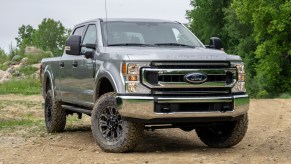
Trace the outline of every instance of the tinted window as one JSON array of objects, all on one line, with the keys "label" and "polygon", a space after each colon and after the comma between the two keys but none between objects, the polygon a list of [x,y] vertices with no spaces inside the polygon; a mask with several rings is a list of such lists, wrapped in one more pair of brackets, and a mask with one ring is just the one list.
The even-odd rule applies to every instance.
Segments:
[{"label": "tinted window", "polygon": [[73,31],[73,35],[78,35],[82,36],[84,30],[84,26],[82,26],[77,28],[76,28],[74,32]]}]

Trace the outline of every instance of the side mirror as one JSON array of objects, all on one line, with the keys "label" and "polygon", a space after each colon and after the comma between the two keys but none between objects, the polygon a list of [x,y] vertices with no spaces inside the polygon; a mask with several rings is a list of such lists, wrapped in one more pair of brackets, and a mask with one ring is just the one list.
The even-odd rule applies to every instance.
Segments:
[{"label": "side mirror", "polygon": [[209,48],[215,48],[213,49],[223,50],[223,45],[221,39],[217,37],[211,37],[210,39],[210,43]]},{"label": "side mirror", "polygon": [[66,54],[73,55],[80,55],[81,47],[81,36],[77,35],[72,35],[67,39],[65,49]]}]

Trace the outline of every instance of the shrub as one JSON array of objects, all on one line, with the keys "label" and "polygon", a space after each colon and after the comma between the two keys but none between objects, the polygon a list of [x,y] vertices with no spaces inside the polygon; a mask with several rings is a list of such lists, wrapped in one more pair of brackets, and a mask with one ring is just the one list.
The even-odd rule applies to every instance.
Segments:
[{"label": "shrub", "polygon": [[22,67],[19,69],[19,73],[22,74],[27,75],[31,75],[37,71],[39,69],[34,67],[33,67],[29,65],[27,66]]}]

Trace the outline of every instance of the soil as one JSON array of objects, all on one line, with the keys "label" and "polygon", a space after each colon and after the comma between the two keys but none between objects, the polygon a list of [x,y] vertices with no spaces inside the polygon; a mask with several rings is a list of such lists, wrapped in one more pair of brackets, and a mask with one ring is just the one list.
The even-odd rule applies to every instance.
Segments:
[{"label": "soil", "polygon": [[[45,130],[43,122],[39,128],[33,126],[25,127],[18,126],[11,129],[0,129],[0,164],[13,163],[291,163],[291,99],[261,99],[259,100],[251,100],[251,104],[249,114],[249,128],[245,137],[242,142],[233,148],[221,149],[217,149],[209,148],[200,141],[194,131],[189,132],[185,132],[179,129],[172,129],[149,131],[145,131],[144,138],[139,144],[133,153],[116,154],[103,152],[95,143],[90,128],[90,118],[85,115],[81,121],[69,121],[65,132],[56,134],[48,134]],[[9,102],[26,101],[31,105],[28,109],[27,104],[8,105],[0,108],[0,121],[10,118],[17,118],[24,113],[28,113],[37,119],[43,120],[42,97],[38,96],[1,95],[0,100]]]}]

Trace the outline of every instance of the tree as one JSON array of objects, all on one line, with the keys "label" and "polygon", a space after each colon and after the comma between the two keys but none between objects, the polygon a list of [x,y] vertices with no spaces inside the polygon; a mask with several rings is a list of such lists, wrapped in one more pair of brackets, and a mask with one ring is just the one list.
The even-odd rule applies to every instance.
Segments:
[{"label": "tree", "polygon": [[69,34],[70,30],[66,29],[62,24],[60,21],[56,21],[52,19],[48,18],[48,20],[46,17],[38,27],[33,36],[32,42],[32,46],[33,45],[46,51],[51,51],[55,56],[58,55],[62,54],[63,49],[64,47],[65,41]]},{"label": "tree", "polygon": [[187,16],[191,23],[190,22],[190,27],[191,31],[197,35],[202,41],[203,42],[208,44],[211,36],[215,36],[220,37],[223,41],[226,49],[228,46],[228,38],[223,28],[225,23],[223,10],[228,7],[231,1],[232,0],[191,0],[191,5],[193,6],[193,10],[187,11]]},{"label": "tree", "polygon": [[31,45],[32,43],[32,35],[34,34],[35,30],[32,26],[28,25],[22,25],[18,30],[18,35],[15,39],[17,43],[17,47],[21,49],[21,48],[25,48],[27,45]]},{"label": "tree", "polygon": [[254,80],[257,84],[258,90],[257,97],[270,97],[278,95],[280,93],[287,92],[291,93],[291,48],[291,5],[290,0],[284,0],[268,1],[260,0],[256,1],[246,0],[234,0],[234,9],[238,16],[238,20],[241,22],[250,22],[253,28],[251,35],[256,43],[255,58],[258,62],[254,70],[256,73]]}]

